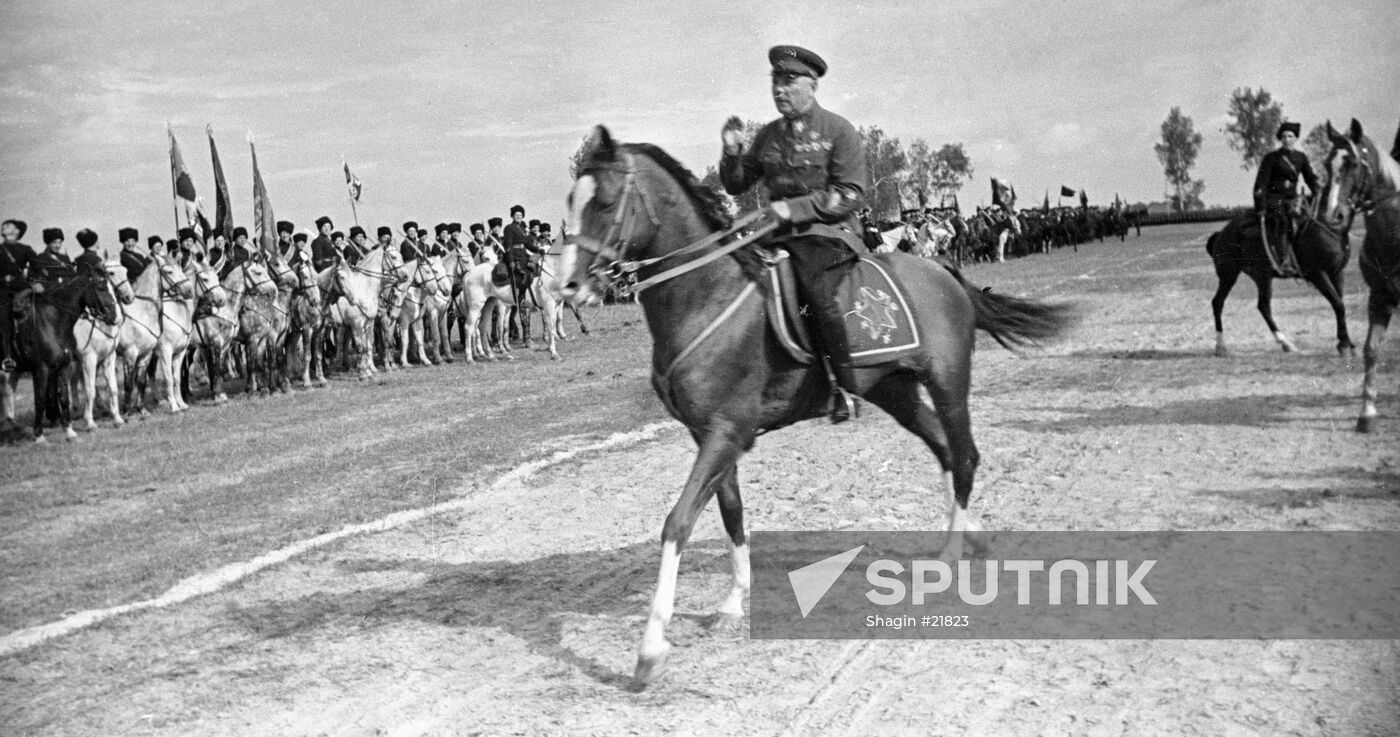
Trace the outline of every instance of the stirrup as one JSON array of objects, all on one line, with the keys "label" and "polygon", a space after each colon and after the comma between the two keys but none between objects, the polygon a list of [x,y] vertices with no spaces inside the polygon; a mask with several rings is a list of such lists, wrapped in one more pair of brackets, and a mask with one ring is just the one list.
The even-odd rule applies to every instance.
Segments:
[{"label": "stirrup", "polygon": [[836,386],[832,394],[832,408],[830,414],[831,424],[838,424],[859,416],[859,401],[842,388]]},{"label": "stirrup", "polygon": [[17,365],[13,359],[8,357],[0,361],[0,371],[8,373],[14,373],[17,369]]}]

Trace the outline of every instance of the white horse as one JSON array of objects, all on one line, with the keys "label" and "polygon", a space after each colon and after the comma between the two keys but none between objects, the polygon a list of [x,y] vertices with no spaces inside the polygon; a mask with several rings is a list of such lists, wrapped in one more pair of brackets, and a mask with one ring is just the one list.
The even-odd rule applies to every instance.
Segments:
[{"label": "white horse", "polygon": [[152,359],[158,357],[161,338],[164,331],[164,314],[168,305],[194,296],[194,284],[178,264],[161,253],[154,253],[150,263],[136,279],[132,286],[135,298],[131,304],[122,306],[123,316],[117,342],[117,352],[124,370],[123,404],[126,414],[145,416],[149,414],[145,407],[148,372]]},{"label": "white horse", "polygon": [[192,256],[184,266],[184,273],[193,286],[192,295],[188,298],[169,299],[163,298],[161,308],[161,333],[156,347],[157,369],[160,380],[164,383],[167,403],[172,412],[181,412],[189,408],[181,395],[182,380],[185,366],[185,356],[192,339],[194,316],[199,301],[207,299],[214,308],[220,307],[224,301],[217,273],[199,257]]},{"label": "white horse", "polygon": [[404,268],[411,275],[399,314],[398,323],[400,338],[400,349],[399,362],[401,366],[408,366],[410,345],[416,341],[420,366],[427,366],[430,362],[425,352],[425,332],[436,327],[427,319],[430,313],[435,321],[436,315],[436,297],[439,285],[438,275],[435,271],[431,259],[421,258],[404,263]]},{"label": "white horse", "polygon": [[[503,333],[508,322],[508,313],[511,306],[518,306],[522,326],[530,319],[530,313],[536,305],[551,320],[555,315],[558,301],[554,293],[545,288],[542,277],[535,277],[521,295],[521,304],[517,305],[509,284],[498,286],[492,281],[492,273],[497,263],[492,254],[483,263],[472,268],[464,275],[462,284],[468,336],[473,345],[467,347],[466,360],[471,363],[479,354],[490,360],[496,360],[489,341],[482,339],[482,331],[490,325],[489,321],[483,323],[487,302],[496,299],[495,317]],[[554,326],[546,326],[545,341],[552,359],[559,360]],[[502,335],[499,344],[503,356],[510,358],[509,341]]]},{"label": "white horse", "polygon": [[351,352],[355,351],[359,379],[364,380],[377,372],[373,360],[373,330],[379,314],[381,302],[379,297],[385,277],[395,277],[394,272],[386,270],[386,254],[384,249],[376,246],[368,251],[354,266],[339,257],[335,266],[319,275],[323,295],[335,295],[335,300],[328,305],[325,317],[327,329],[337,328],[343,368],[348,368]]},{"label": "white horse", "polygon": [[[101,369],[108,396],[108,410],[116,425],[125,424],[118,407],[120,396],[117,387],[116,363],[118,343],[124,317],[124,307],[119,309],[117,325],[109,325],[86,314],[80,315],[74,326],[74,335],[83,372],[75,377],[81,381],[82,393],[74,393],[73,397],[81,397],[82,414],[86,429],[95,430],[97,426],[92,413],[97,392],[97,373]],[[125,306],[133,304],[136,294],[128,280],[126,270],[119,260],[109,260],[104,264],[107,287],[119,304]]]}]

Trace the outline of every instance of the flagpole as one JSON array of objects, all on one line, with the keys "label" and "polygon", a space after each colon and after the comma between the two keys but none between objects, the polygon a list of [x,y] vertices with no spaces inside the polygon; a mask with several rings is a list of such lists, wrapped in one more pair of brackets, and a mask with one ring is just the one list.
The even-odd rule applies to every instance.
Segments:
[{"label": "flagpole", "polygon": [[172,203],[174,222],[176,232],[175,237],[178,238],[179,224],[179,206],[175,201],[175,195],[178,191],[176,175],[173,163],[174,149],[174,143],[173,132],[167,119],[166,124],[167,136],[171,146],[171,156],[172,164],[171,168],[172,178]]}]

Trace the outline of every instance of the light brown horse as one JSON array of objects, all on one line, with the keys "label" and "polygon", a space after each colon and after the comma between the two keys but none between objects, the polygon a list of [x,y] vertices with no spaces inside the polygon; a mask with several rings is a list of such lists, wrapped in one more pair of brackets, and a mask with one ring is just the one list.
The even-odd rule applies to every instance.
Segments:
[{"label": "light brown horse", "polygon": [[[652,341],[652,385],[668,411],[688,428],[699,450],[683,490],[662,529],[660,570],[634,678],[644,684],[663,670],[670,647],[665,632],[673,613],[676,579],[681,554],[699,514],[715,496],[733,553],[732,586],[718,613],[719,623],[741,621],[750,580],[747,541],[736,464],[761,432],[824,415],[831,392],[823,369],[793,360],[769,328],[763,291],[767,278],[758,254],[748,249],[706,261],[719,245],[710,241],[710,252],[686,250],[689,268],[639,294]],[[975,330],[986,330],[1000,341],[1027,342],[1054,337],[1069,324],[1068,308],[987,292],[966,283],[956,270],[925,259],[899,253],[876,256],[900,281],[914,311],[923,353],[858,371],[860,393],[925,442],[939,462],[951,510],[946,555],[959,556],[964,539],[975,547],[982,545],[981,528],[968,509],[979,456],[972,435],[968,401]],[[615,143],[601,125],[594,131],[569,200],[571,214],[563,267],[569,275],[564,294],[591,304],[631,266],[673,268],[670,256],[731,227],[731,219],[717,197],[676,161],[653,145]]]},{"label": "light brown horse", "polygon": [[[1376,382],[1383,340],[1390,321],[1400,303],[1400,162],[1384,153],[1366,136],[1360,123],[1354,118],[1346,135],[1337,132],[1328,120],[1327,131],[1331,145],[1326,161],[1328,184],[1325,190],[1325,215],[1330,221],[1346,216],[1347,211],[1360,211],[1364,216],[1366,231],[1359,257],[1361,272],[1370,289],[1368,301],[1368,333],[1363,347],[1364,367],[1361,411],[1357,423],[1358,432],[1373,432],[1378,415]],[[1400,132],[1397,132],[1396,150],[1400,151]]]}]

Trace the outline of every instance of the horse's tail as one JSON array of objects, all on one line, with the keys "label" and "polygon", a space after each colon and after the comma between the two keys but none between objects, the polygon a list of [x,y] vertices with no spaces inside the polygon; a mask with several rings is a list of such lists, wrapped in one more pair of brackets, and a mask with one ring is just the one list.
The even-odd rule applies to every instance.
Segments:
[{"label": "horse's tail", "polygon": [[967,282],[956,268],[945,265],[963,287],[973,304],[976,328],[987,332],[1001,345],[1009,349],[1040,344],[1060,336],[1078,321],[1077,310],[1070,304],[1044,302],[992,292],[990,287],[980,288]]}]

